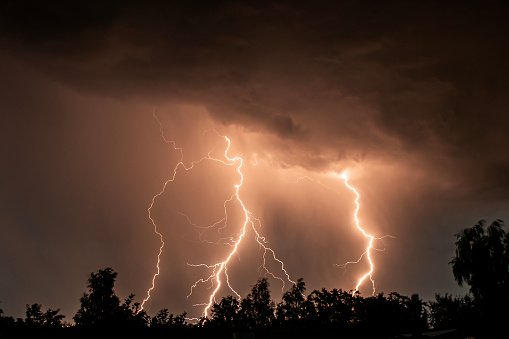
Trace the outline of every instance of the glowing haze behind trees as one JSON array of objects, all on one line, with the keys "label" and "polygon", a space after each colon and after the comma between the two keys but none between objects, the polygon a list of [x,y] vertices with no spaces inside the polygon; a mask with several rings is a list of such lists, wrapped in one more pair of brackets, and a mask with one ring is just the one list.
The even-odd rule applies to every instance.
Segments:
[{"label": "glowing haze behind trees", "polygon": [[[217,162],[226,166],[237,166],[237,173],[240,181],[234,185],[235,189],[231,196],[223,202],[224,215],[221,219],[202,226],[193,223],[187,214],[177,212],[188,220],[190,225],[199,235],[199,243],[208,244],[228,244],[232,249],[225,255],[225,259],[216,263],[187,264],[193,267],[203,267],[210,270],[209,275],[198,279],[192,284],[188,299],[195,290],[203,284],[210,284],[212,289],[207,302],[194,305],[205,305],[202,317],[207,318],[211,307],[215,303],[222,284],[226,284],[229,290],[234,293],[239,300],[243,297],[232,287],[228,273],[228,266],[233,256],[238,254],[238,249],[248,230],[253,231],[254,239],[262,252],[262,261],[258,269],[259,273],[278,280],[282,283],[281,292],[285,291],[285,281],[296,284],[290,277],[284,266],[284,262],[277,257],[274,249],[268,246],[268,241],[261,235],[258,229],[262,226],[261,221],[252,214],[246,207],[239,194],[244,182],[242,167],[244,162],[243,158],[237,156],[232,159],[229,155],[231,141],[228,137],[219,135],[217,131],[212,129],[203,132],[216,134],[227,142],[223,155],[219,158],[213,157],[214,149],[208,151],[206,155],[197,160],[192,160],[188,166],[184,162],[184,151],[182,147],[177,147],[175,141],[167,139],[164,134],[164,127],[154,113],[154,117],[158,123],[162,139],[180,154],[180,159],[175,166],[169,179],[165,181],[161,190],[152,198],[148,212],[148,216],[154,228],[154,231],[161,241],[156,264],[156,272],[152,278],[152,284],[147,291],[147,295],[141,304],[141,309],[151,297],[151,292],[155,289],[157,277],[161,274],[161,257],[165,245],[164,238],[158,229],[157,223],[152,216],[152,210],[156,201],[164,194],[168,194],[167,189],[175,180],[179,169],[189,171],[202,162],[207,161]],[[366,249],[357,261],[345,264],[341,266],[345,269],[348,264],[358,264],[365,255],[369,265],[369,271],[360,278],[352,293],[356,293],[365,279],[369,276],[373,289],[372,293],[375,294],[375,282],[373,278],[374,264],[371,258],[371,252],[373,248],[373,241],[381,239],[368,234],[359,224],[358,214],[359,210],[359,194],[353,187],[348,184],[345,172],[340,176],[344,181],[345,185],[356,194],[355,204],[356,208],[354,213],[355,227],[366,237],[370,239]],[[231,212],[230,205],[238,202],[244,214],[244,220],[237,227],[233,226],[234,233],[229,234],[222,234],[231,222],[228,216]],[[222,237],[216,242],[210,240],[203,235],[210,230]],[[271,260],[277,265],[282,273],[277,273],[268,267]],[[257,166],[259,162],[256,158],[252,165]],[[305,176],[298,179],[306,178],[314,181],[315,179]],[[214,174],[212,173],[208,180],[213,180]],[[317,182],[325,188],[329,188],[318,181]],[[201,208],[196,204],[197,209]]]}]

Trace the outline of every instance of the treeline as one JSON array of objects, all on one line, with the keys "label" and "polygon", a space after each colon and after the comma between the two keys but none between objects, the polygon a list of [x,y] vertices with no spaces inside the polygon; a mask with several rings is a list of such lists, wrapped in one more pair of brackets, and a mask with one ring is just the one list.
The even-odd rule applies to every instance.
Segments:
[{"label": "treeline", "polygon": [[475,226],[462,230],[456,237],[456,254],[451,263],[454,277],[459,285],[466,284],[470,285],[470,294],[463,297],[437,294],[434,301],[423,302],[416,293],[408,297],[397,293],[383,294],[367,297],[341,290],[315,290],[307,295],[304,280],[300,278],[296,284],[283,294],[281,301],[277,304],[272,300],[267,279],[259,279],[245,298],[238,300],[231,296],[226,296],[212,306],[209,317],[190,322],[185,313],[178,315],[169,314],[168,309],[162,309],[152,318],[135,302],[133,294],[123,301],[114,293],[114,284],[118,274],[110,267],[91,274],[88,280],[88,291],[80,298],[80,308],[74,316],[72,322],[66,322],[59,309],[43,311],[40,304],[26,305],[26,319],[17,319],[4,315],[0,308],[0,338],[19,338],[51,335],[52,338],[89,338],[93,337],[110,338],[200,338],[204,337],[221,338],[304,338],[332,336],[342,338],[387,338],[407,334],[418,337],[427,330],[461,329],[457,337],[472,337],[479,338],[508,337],[506,322],[509,318],[509,238],[503,229],[503,222],[498,219],[488,226],[482,219]]},{"label": "treeline", "polygon": [[189,322],[186,313],[178,315],[171,314],[164,308],[151,318],[134,299],[134,294],[122,301],[113,291],[117,274],[111,267],[91,274],[88,280],[88,290],[80,299],[80,308],[74,316],[74,323],[66,322],[59,309],[43,311],[41,304],[26,305],[26,319],[16,319],[0,314],[0,338],[31,337],[35,335],[50,335],[54,337],[108,337],[112,336],[135,337],[142,336],[161,337],[232,337],[233,333],[254,333],[257,338],[326,336],[333,333],[341,333],[342,338],[365,336],[383,338],[405,333],[417,335],[430,329],[469,328],[469,319],[476,317],[476,309],[472,300],[468,297],[436,296],[436,300],[428,303],[424,302],[415,294],[409,297],[394,293],[365,297],[342,290],[315,290],[306,296],[305,282],[301,279],[289,290],[283,294],[281,301],[276,304],[271,298],[268,279],[264,278],[258,280],[248,295],[240,301],[228,295],[212,306],[209,318],[202,318],[197,322]]}]

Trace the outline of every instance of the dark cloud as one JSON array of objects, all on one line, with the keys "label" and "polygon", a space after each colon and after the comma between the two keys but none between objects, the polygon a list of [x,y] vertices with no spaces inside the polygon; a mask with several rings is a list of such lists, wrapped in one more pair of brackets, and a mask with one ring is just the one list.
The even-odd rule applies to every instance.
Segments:
[{"label": "dark cloud", "polygon": [[[194,3],[112,2],[105,5],[91,2],[63,6],[59,4],[7,3],[3,12],[4,44],[17,49],[25,59],[55,78],[77,88],[105,96],[124,98],[136,96],[160,103],[170,100],[203,104],[222,123],[243,125],[252,130],[268,130],[285,139],[301,140],[311,119],[318,123],[304,136],[320,140],[319,134],[324,134],[328,144],[337,148],[353,147],[352,143],[344,144],[345,139],[352,138],[364,153],[373,156],[399,142],[398,156],[429,150],[470,164],[468,156],[484,157],[485,144],[493,145],[495,153],[500,153],[505,142],[503,110],[506,106],[507,44],[502,43],[508,25],[499,2],[475,3],[401,2],[322,2],[299,5],[288,2],[233,3],[221,2],[205,6]],[[478,176],[499,160],[482,159],[473,170]],[[371,110],[367,116],[358,105],[348,106],[353,99]],[[494,132],[478,134],[473,126],[489,128]]]}]

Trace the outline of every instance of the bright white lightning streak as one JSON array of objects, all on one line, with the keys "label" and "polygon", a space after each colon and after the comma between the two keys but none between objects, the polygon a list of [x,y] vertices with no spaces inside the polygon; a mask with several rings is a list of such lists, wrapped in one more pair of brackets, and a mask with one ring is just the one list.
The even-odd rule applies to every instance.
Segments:
[{"label": "bright white lightning streak", "polygon": [[358,213],[360,208],[359,200],[360,196],[356,189],[348,183],[348,179],[345,173],[344,173],[339,176],[344,180],[345,185],[352,191],[355,193],[356,197],[355,201],[356,207],[354,215],[355,223],[356,227],[365,237],[369,239],[368,245],[365,252],[363,252],[357,261],[350,262],[340,265],[336,266],[344,268],[350,264],[355,264],[360,262],[365,255],[366,257],[370,268],[358,281],[354,291],[352,292],[352,296],[359,291],[359,287],[361,286],[365,279],[369,277],[372,285],[373,290],[372,294],[374,295],[376,291],[375,286],[375,282],[372,277],[374,269],[374,264],[371,258],[371,249],[377,250],[373,245],[374,240],[382,240],[386,237],[392,237],[390,236],[376,237],[368,233],[360,226],[360,222],[358,217]]},{"label": "bright white lightning streak", "polygon": [[358,212],[360,208],[359,200],[360,196],[358,192],[353,187],[348,184],[348,180],[346,174],[342,173],[341,176],[344,180],[345,185],[352,191],[355,193],[356,197],[355,201],[356,207],[355,211],[354,216],[356,227],[363,235],[369,239],[368,247],[364,253],[360,257],[356,262],[349,262],[343,265],[343,267],[349,264],[353,263],[357,263],[361,260],[364,255],[366,255],[370,266],[370,270],[361,277],[358,282],[353,293],[354,294],[358,291],[360,286],[367,277],[369,277],[372,284],[373,290],[373,296],[375,293],[375,283],[372,278],[372,274],[374,270],[374,265],[371,259],[370,252],[373,247],[373,242],[375,237],[371,235],[366,233],[364,229],[360,227],[360,222],[358,218]]},{"label": "bright white lightning streak", "polygon": [[[157,258],[156,273],[153,275],[151,287],[147,290],[147,296],[143,301],[140,308],[143,309],[144,304],[151,298],[151,293],[155,287],[155,281],[160,273],[160,261],[164,246],[163,236],[158,230],[155,222],[151,214],[152,209],[156,199],[164,193],[167,185],[175,180],[178,168],[181,167],[186,171],[191,169],[197,164],[204,160],[208,160],[220,162],[228,166],[238,164],[237,171],[240,177],[240,183],[235,185],[235,193],[224,203],[225,209],[225,216],[222,220],[215,223],[210,227],[217,225],[223,221],[227,221],[226,203],[235,200],[239,203],[243,210],[245,219],[239,235],[235,242],[232,237],[226,238],[232,241],[232,249],[229,253],[224,261],[212,265],[200,264],[190,264],[190,266],[196,266],[206,267],[212,269],[212,274],[206,279],[200,279],[191,286],[191,291],[189,295],[193,294],[193,289],[200,283],[216,281],[216,287],[209,297],[208,304],[198,304],[206,306],[203,312],[203,317],[206,318],[210,309],[215,302],[215,298],[221,286],[221,281],[220,276],[223,271],[226,278],[225,282],[231,291],[240,299],[241,297],[230,285],[227,269],[227,265],[233,255],[236,253],[239,246],[246,233],[248,226],[251,226],[255,234],[255,240],[264,251],[263,256],[263,261],[260,268],[272,277],[280,280],[283,284],[282,291],[285,285],[285,280],[275,275],[266,268],[267,253],[270,252],[274,261],[278,262],[288,281],[295,284],[284,267],[284,263],[276,257],[274,250],[265,245],[265,239],[260,235],[255,226],[255,222],[260,224],[260,220],[254,217],[250,211],[245,206],[239,195],[239,191],[243,184],[244,178],[242,171],[243,159],[240,157],[229,158],[228,153],[231,142],[228,137],[222,136],[228,144],[223,155],[227,161],[211,157],[210,153],[206,156],[197,161],[192,162],[190,166],[186,166],[183,162],[183,149],[177,147],[174,141],[167,140],[164,136],[162,125],[155,114],[153,114],[160,127],[161,136],[165,142],[172,144],[174,149],[180,152],[180,160],[174,168],[172,177],[165,182],[160,192],[153,196],[151,203],[148,209],[149,218],[154,228],[154,232],[160,237],[161,244]],[[191,224],[190,220],[186,215],[182,214],[186,217]]]},{"label": "bright white lightning streak", "polygon": [[237,171],[240,177],[240,183],[235,185],[235,192],[229,200],[230,201],[234,199],[238,201],[243,210],[245,219],[239,236],[232,249],[224,261],[211,265],[199,264],[190,266],[202,266],[213,269],[212,274],[206,279],[199,279],[191,288],[191,293],[198,283],[216,280],[216,287],[209,297],[209,302],[203,312],[203,317],[206,318],[210,309],[215,301],[215,297],[221,286],[220,274],[224,272],[226,278],[225,282],[230,290],[240,299],[240,295],[233,289],[229,282],[229,278],[227,272],[227,264],[231,258],[237,251],[238,247],[246,233],[248,225],[250,225],[255,234],[255,240],[264,250],[262,266],[260,268],[273,277],[282,281],[284,290],[284,280],[276,276],[265,267],[267,251],[271,253],[274,260],[278,262],[288,281],[294,284],[296,283],[290,279],[288,272],[284,269],[284,263],[275,256],[275,252],[270,248],[265,245],[264,238],[260,236],[254,225],[255,221],[259,224],[259,220],[253,216],[251,212],[247,209],[239,195],[239,191],[243,184],[244,178],[243,174],[241,170],[243,163],[243,159],[239,157],[231,158],[228,155],[231,142],[228,137],[223,136],[228,145],[225,151],[224,156],[228,162],[212,158],[209,159],[219,161],[227,165],[233,165],[238,163]]}]

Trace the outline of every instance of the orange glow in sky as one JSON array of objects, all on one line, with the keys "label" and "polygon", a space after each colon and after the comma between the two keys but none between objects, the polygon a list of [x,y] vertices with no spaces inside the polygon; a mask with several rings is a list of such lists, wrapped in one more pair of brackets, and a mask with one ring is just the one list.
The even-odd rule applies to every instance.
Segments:
[{"label": "orange glow in sky", "polygon": [[[200,284],[210,282],[213,284],[214,288],[209,297],[208,302],[201,304],[205,306],[202,315],[205,319],[208,315],[211,308],[216,301],[216,296],[223,282],[227,285],[230,290],[235,294],[237,298],[241,299],[240,294],[231,286],[227,270],[227,265],[232,257],[237,251],[246,233],[247,228],[251,227],[255,235],[255,240],[263,250],[263,262],[260,270],[274,278],[282,281],[282,291],[285,286],[285,280],[293,284],[295,284],[284,267],[284,262],[277,258],[273,249],[267,246],[265,238],[261,236],[255,226],[261,223],[246,207],[239,194],[239,192],[243,184],[244,176],[241,170],[244,160],[240,157],[230,157],[228,153],[230,149],[231,142],[229,138],[225,136],[220,136],[215,130],[211,130],[227,142],[224,153],[224,159],[212,157],[210,152],[204,157],[197,161],[193,161],[190,166],[186,166],[183,162],[183,149],[176,146],[175,142],[167,139],[164,135],[161,124],[154,113],[154,115],[160,126],[161,136],[166,143],[171,143],[174,149],[179,151],[181,156],[180,160],[174,168],[172,177],[165,182],[161,191],[154,196],[148,209],[149,218],[154,228],[155,233],[160,237],[161,244],[157,258],[156,269],[156,273],[153,275],[151,287],[147,290],[147,296],[143,301],[141,305],[142,310],[146,302],[150,299],[152,290],[155,288],[155,282],[160,273],[160,266],[161,256],[164,246],[163,236],[157,229],[156,223],[152,217],[151,211],[157,198],[165,192],[167,185],[176,179],[178,169],[181,167],[186,171],[190,170],[196,165],[203,161],[213,161],[218,162],[226,166],[236,166],[238,174],[240,178],[239,183],[234,186],[235,190],[232,196],[224,202],[225,210],[225,214],[223,219],[212,224],[211,227],[223,222],[228,223],[227,203],[237,202],[241,207],[244,214],[244,221],[238,233],[229,236],[232,241],[232,248],[223,261],[211,264],[188,264],[189,266],[198,267],[204,267],[211,270],[211,274],[207,277],[198,279],[191,287],[191,291],[188,297],[192,294],[194,289]],[[280,265],[280,269],[284,273],[284,277],[277,276],[267,268],[266,261],[271,258]],[[269,253],[270,258],[266,258]]]}]

